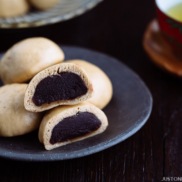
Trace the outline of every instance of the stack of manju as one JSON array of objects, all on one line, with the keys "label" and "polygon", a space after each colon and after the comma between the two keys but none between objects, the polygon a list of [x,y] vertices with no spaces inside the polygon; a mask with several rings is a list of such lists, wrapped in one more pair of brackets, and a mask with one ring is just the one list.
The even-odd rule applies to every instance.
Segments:
[{"label": "stack of manju", "polygon": [[97,66],[85,60],[65,60],[65,56],[63,50],[54,42],[44,37],[35,37],[31,38],[28,38],[14,44],[3,56],[0,62],[0,77],[4,84],[0,89],[0,137],[13,137],[27,134],[38,129],[38,138],[46,150],[50,150],[65,145],[82,140],[100,134],[104,132],[108,126],[108,120],[106,115],[103,110],[109,103],[113,94],[113,89],[111,81],[104,71]]}]

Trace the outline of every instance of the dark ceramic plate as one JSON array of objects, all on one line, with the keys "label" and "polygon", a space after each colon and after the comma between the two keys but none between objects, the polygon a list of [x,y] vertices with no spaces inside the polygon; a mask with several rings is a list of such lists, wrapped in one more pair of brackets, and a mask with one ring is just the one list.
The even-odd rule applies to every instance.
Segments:
[{"label": "dark ceramic plate", "polygon": [[104,111],[108,117],[109,122],[109,126],[105,132],[101,134],[87,139],[79,142],[74,143],[58,148],[54,149],[50,151],[46,151],[41,143],[39,143],[37,135],[37,131],[33,133],[23,136],[11,138],[0,138],[0,157],[8,158],[13,160],[36,161],[52,161],[69,159],[81,157],[85,156],[101,151],[119,143],[125,140],[134,134],[145,124],[149,117],[151,113],[152,107],[152,97],[149,90],[144,83],[137,74],[136,74],[121,62],[109,56],[93,51],[81,48],[62,46],[66,56],[66,59],[84,59],[97,65],[104,70],[106,74],[110,77],[113,85],[113,97],[111,101]]}]

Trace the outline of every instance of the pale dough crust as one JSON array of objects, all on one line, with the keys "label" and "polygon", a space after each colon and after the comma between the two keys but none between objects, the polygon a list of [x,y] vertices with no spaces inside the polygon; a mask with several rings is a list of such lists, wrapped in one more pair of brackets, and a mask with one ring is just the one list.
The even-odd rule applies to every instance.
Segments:
[{"label": "pale dough crust", "polygon": [[68,60],[66,61],[71,62],[77,65],[83,69],[84,69],[92,83],[93,87],[93,92],[92,96],[88,101],[101,109],[105,108],[109,103],[112,98],[113,94],[113,90],[112,83],[109,77],[108,76],[102,69],[95,65],[87,61],[83,60],[79,60],[75,59],[76,60]]},{"label": "pale dough crust", "polygon": [[12,83],[21,83],[29,81],[33,76],[42,70],[48,67],[61,62],[64,60],[64,53],[60,47],[57,44],[50,40],[46,38],[42,37],[35,37],[31,38],[28,38],[14,44],[3,56],[0,62],[0,76],[2,80],[5,84]]},{"label": "pale dough crust", "polygon": [[22,15],[26,14],[27,13],[29,9],[29,5],[27,1],[25,0],[0,0],[0,17],[6,18],[19,16]]},{"label": "pale dough crust", "polygon": [[[39,141],[44,144],[45,149],[48,150],[49,150],[65,145],[91,137],[104,132],[108,126],[108,121],[107,117],[104,112],[95,106],[89,103],[85,102],[80,104],[71,106],[60,106],[48,111],[44,116],[39,128]],[[79,112],[89,112],[94,114],[101,122],[101,126],[95,131],[91,133],[81,137],[78,137],[74,139],[63,142],[61,142],[53,144],[50,143],[50,140],[53,128],[60,122],[65,118],[68,117],[76,115]]]},{"label": "pale dough crust", "polygon": [[[24,105],[27,110],[34,112],[39,112],[44,111],[50,109],[59,105],[72,105],[77,104],[88,99],[92,96],[93,88],[93,87],[90,81],[87,76],[87,75],[81,68],[76,65],[72,63],[62,63],[50,67],[40,72],[36,75],[33,78],[30,82],[28,86],[25,94]],[[59,71],[59,73],[64,72],[71,72],[77,74],[82,79],[86,86],[88,90],[87,89],[87,93],[77,98],[70,100],[59,100],[48,104],[44,104],[40,106],[36,106],[33,102],[32,99],[34,95],[36,87],[39,83],[40,81],[49,76],[58,74]]]},{"label": "pale dough crust", "polygon": [[1,87],[0,88],[0,136],[9,137],[22,135],[38,129],[42,117],[40,113],[35,113],[25,110],[24,105],[24,101],[23,103],[25,91],[27,87],[27,84],[8,84],[10,85],[5,85]]},{"label": "pale dough crust", "polygon": [[29,0],[30,3],[36,8],[42,10],[47,10],[57,5],[55,4],[58,4],[59,0]]}]

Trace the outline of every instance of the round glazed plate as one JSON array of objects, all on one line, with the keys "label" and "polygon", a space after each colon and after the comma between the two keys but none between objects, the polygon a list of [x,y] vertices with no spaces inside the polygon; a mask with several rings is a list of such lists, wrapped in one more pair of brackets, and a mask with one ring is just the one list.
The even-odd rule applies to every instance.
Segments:
[{"label": "round glazed plate", "polygon": [[113,86],[113,96],[111,102],[105,107],[104,111],[108,118],[109,124],[108,128],[103,133],[78,142],[77,142],[61,147],[48,151],[45,150],[43,146],[38,140],[38,132],[36,131],[30,134],[22,136],[17,137],[7,138],[0,137],[0,157],[17,160],[32,161],[52,161],[69,159],[81,157],[89,155],[104,150],[117,144],[125,140],[130,137],[142,128],[142,127],[147,121],[151,113],[152,109],[152,97],[150,92],[143,81],[142,81],[138,75],[131,70],[120,61],[107,55],[94,51],[76,47],[62,46],[64,52],[66,57],[66,60],[71,59],[83,59],[88,61],[98,66],[108,75],[112,82]]},{"label": "round glazed plate", "polygon": [[55,7],[50,9],[46,11],[39,11],[37,10],[31,11],[25,15],[11,18],[0,18],[0,28],[19,28],[36,27],[55,23],[67,20],[82,14],[96,6],[99,3],[104,0],[60,0],[60,1]]}]

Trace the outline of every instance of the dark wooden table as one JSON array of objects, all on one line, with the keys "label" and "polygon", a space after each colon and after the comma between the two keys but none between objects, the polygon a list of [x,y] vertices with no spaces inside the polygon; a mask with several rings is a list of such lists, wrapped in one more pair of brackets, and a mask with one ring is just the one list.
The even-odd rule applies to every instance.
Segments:
[{"label": "dark wooden table", "polygon": [[164,179],[173,181],[182,176],[182,80],[160,69],[153,64],[144,50],[142,44],[143,35],[148,24],[155,16],[155,8],[153,0],[143,0],[139,1],[133,0],[104,0],[101,4],[84,14],[71,20],[43,27],[29,29],[11,30],[0,30],[0,52],[4,51],[16,42],[24,38],[34,36],[45,36],[60,44],[79,46],[95,50],[112,56],[120,60],[138,74],[144,81],[150,90],[154,99],[152,112],[148,121],[141,130],[134,135],[123,142],[116,145],[110,148],[92,155],[76,159],[52,162],[27,162],[3,159],[0,159],[1,168],[0,177],[0,182],[17,182],[21,181],[26,182],[30,181],[45,182],[105,182],[149,182],[151,181],[156,182]]}]

